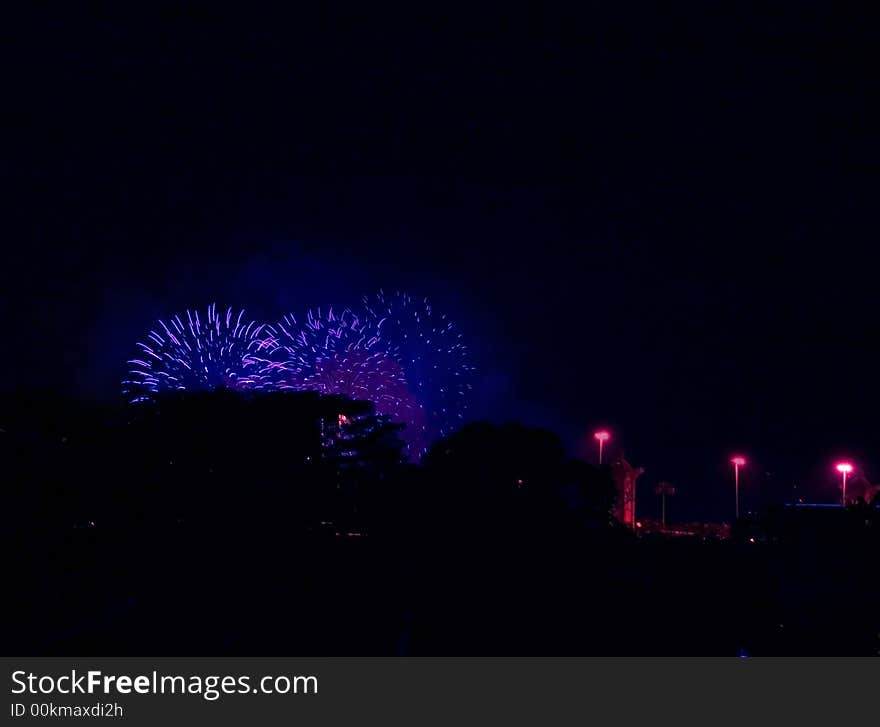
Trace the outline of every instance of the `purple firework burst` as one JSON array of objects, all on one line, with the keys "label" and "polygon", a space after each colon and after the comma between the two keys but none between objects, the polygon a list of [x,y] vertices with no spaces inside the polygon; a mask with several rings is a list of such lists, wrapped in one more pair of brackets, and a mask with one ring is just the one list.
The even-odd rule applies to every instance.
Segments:
[{"label": "purple firework burst", "polygon": [[447,434],[459,425],[466,408],[465,397],[470,388],[467,351],[460,334],[445,316],[436,314],[426,300],[418,302],[403,294],[387,297],[381,292],[376,296],[364,298],[363,309],[358,312],[346,309],[337,314],[333,309],[310,311],[302,325],[291,315],[285,316],[271,332],[278,335],[271,343],[281,345],[283,364],[274,371],[278,388],[319,391],[373,402],[377,412],[407,426],[402,435],[409,455],[418,459],[434,437]]},{"label": "purple firework burst", "polygon": [[276,346],[271,327],[245,319],[245,310],[234,312],[232,308],[217,312],[216,304],[211,304],[203,318],[197,310],[175,315],[166,322],[162,320],[148,333],[145,341],[137,343],[138,355],[127,363],[132,367],[122,383],[123,395],[132,402],[150,400],[154,395],[167,391],[209,390],[222,387],[244,390],[260,390],[271,388],[272,373],[276,365],[269,355]]},{"label": "purple firework burst", "polygon": [[413,392],[424,408],[431,435],[445,436],[460,426],[465,415],[473,370],[467,348],[458,329],[446,315],[435,310],[427,298],[418,299],[401,292],[389,295],[380,290],[376,295],[363,297],[363,305],[370,327],[378,338],[388,342],[389,352],[405,370]]},{"label": "purple firework burst", "polygon": [[420,453],[427,443],[423,408],[411,391],[404,369],[388,349],[387,342],[375,335],[368,322],[346,308],[339,314],[331,308],[323,312],[319,309],[309,311],[303,325],[292,315],[286,315],[271,331],[278,336],[271,342],[281,344],[273,352],[273,359],[283,363],[273,371],[275,386],[279,389],[316,391],[320,393],[342,395],[353,399],[370,401],[374,404],[376,413],[406,425],[403,436],[408,454]]}]

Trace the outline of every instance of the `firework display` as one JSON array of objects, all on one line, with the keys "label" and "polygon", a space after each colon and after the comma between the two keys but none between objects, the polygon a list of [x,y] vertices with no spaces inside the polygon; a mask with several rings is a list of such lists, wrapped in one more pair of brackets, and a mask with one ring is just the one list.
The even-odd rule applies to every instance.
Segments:
[{"label": "firework display", "polygon": [[407,373],[415,396],[424,409],[428,430],[432,436],[445,436],[461,425],[467,405],[468,393],[471,387],[469,356],[461,334],[446,315],[435,311],[427,299],[418,299],[400,292],[389,295],[380,290],[376,295],[363,297],[362,305],[373,325],[377,337],[388,342],[390,352]]},{"label": "firework display", "polygon": [[138,401],[165,390],[211,389],[220,386],[245,390],[269,391],[274,390],[313,391],[373,402],[377,414],[406,425],[402,434],[408,455],[417,460],[434,438],[450,433],[464,418],[471,369],[461,335],[447,316],[436,313],[426,299],[416,299],[401,293],[386,295],[383,291],[363,298],[359,308],[311,309],[300,323],[294,314],[286,314],[274,325],[243,321],[243,311],[235,317],[230,309],[218,316],[215,306],[209,307],[206,320],[188,311],[184,321],[179,315],[150,332],[147,343],[139,343],[140,356],[129,362],[133,367],[122,388],[131,401]]},{"label": "firework display", "polygon": [[324,312],[320,309],[310,311],[301,326],[293,315],[286,315],[275,327],[280,348],[275,350],[274,359],[284,361],[274,372],[276,387],[280,389],[309,390],[327,394],[339,394],[350,398],[371,401],[377,413],[407,426],[402,433],[408,455],[419,455],[429,444],[431,435],[425,420],[424,408],[407,378],[407,373],[395,354],[395,349],[390,341],[379,336],[375,321],[363,313],[358,314],[347,308],[337,313],[331,308]]},{"label": "firework display", "polygon": [[245,310],[235,312],[230,308],[218,312],[215,304],[211,304],[203,317],[198,310],[187,310],[184,315],[176,314],[166,322],[162,320],[147,334],[146,341],[137,343],[138,355],[127,362],[131,368],[122,383],[123,395],[133,402],[145,401],[162,392],[208,390],[223,387],[242,390],[263,390],[270,387],[271,379],[269,375],[275,365],[267,356],[275,348],[267,325],[245,320]]}]

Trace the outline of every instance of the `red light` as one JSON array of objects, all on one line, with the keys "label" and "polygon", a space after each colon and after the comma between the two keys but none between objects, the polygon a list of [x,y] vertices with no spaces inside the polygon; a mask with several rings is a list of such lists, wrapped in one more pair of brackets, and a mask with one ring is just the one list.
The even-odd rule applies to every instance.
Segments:
[{"label": "red light", "polygon": [[853,465],[847,462],[841,462],[836,465],[836,470],[843,474],[849,474],[854,470]]},{"label": "red light", "polygon": [[594,438],[600,442],[604,442],[610,439],[610,434],[607,430],[602,430],[594,433]]},{"label": "red light", "polygon": [[642,523],[639,521],[636,522],[636,527],[639,528],[643,527],[642,526]]},{"label": "red light", "polygon": [[730,459],[731,463],[739,467],[745,466],[746,462],[745,458],[741,456],[737,456]]}]

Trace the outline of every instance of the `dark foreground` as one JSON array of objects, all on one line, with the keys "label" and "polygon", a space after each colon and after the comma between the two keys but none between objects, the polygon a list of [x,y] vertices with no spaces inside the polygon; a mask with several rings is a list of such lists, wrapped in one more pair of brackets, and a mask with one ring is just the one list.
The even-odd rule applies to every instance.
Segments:
[{"label": "dark foreground", "polygon": [[59,537],[13,542],[14,567],[7,575],[3,642],[10,653],[69,655],[193,654],[320,655],[561,655],[565,654],[752,655],[878,654],[878,577],[867,551],[824,550],[822,542],[801,545],[634,539],[625,534],[574,539],[521,533],[514,537],[488,532],[476,542],[450,531],[418,545],[370,536],[337,536],[331,531],[299,536],[244,520],[213,529],[178,528],[119,531],[88,527]]},{"label": "dark foreground", "polygon": [[[866,506],[800,512],[781,508],[728,540],[634,535],[613,520],[614,490],[607,472],[567,458],[554,435],[517,426],[473,425],[434,446],[419,468],[401,464],[395,431],[352,402],[316,397],[239,398],[224,393],[172,401],[134,416],[40,407],[5,407],[3,454],[7,466],[3,536],[5,594],[0,638],[8,654],[39,655],[876,655],[880,652],[880,508]],[[314,424],[336,421],[341,410],[357,423],[341,432]]]}]

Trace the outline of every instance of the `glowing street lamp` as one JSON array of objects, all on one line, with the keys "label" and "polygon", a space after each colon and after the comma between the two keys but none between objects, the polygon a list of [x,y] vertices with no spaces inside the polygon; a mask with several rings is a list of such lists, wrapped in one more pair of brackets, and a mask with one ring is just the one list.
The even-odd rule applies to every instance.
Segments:
[{"label": "glowing street lamp", "polygon": [[738,521],[740,514],[739,479],[739,472],[740,468],[746,465],[746,459],[741,456],[735,456],[729,461],[734,465],[735,477],[735,498],[736,502],[735,507],[735,516]]},{"label": "glowing street lamp", "polygon": [[842,506],[846,507],[846,485],[847,477],[854,469],[852,464],[848,462],[841,462],[836,465],[836,470],[841,473],[842,479]]},{"label": "glowing street lamp", "polygon": [[599,443],[599,457],[598,462],[600,466],[602,463],[604,443],[610,439],[610,433],[605,430],[601,430],[594,433],[594,437]]}]

